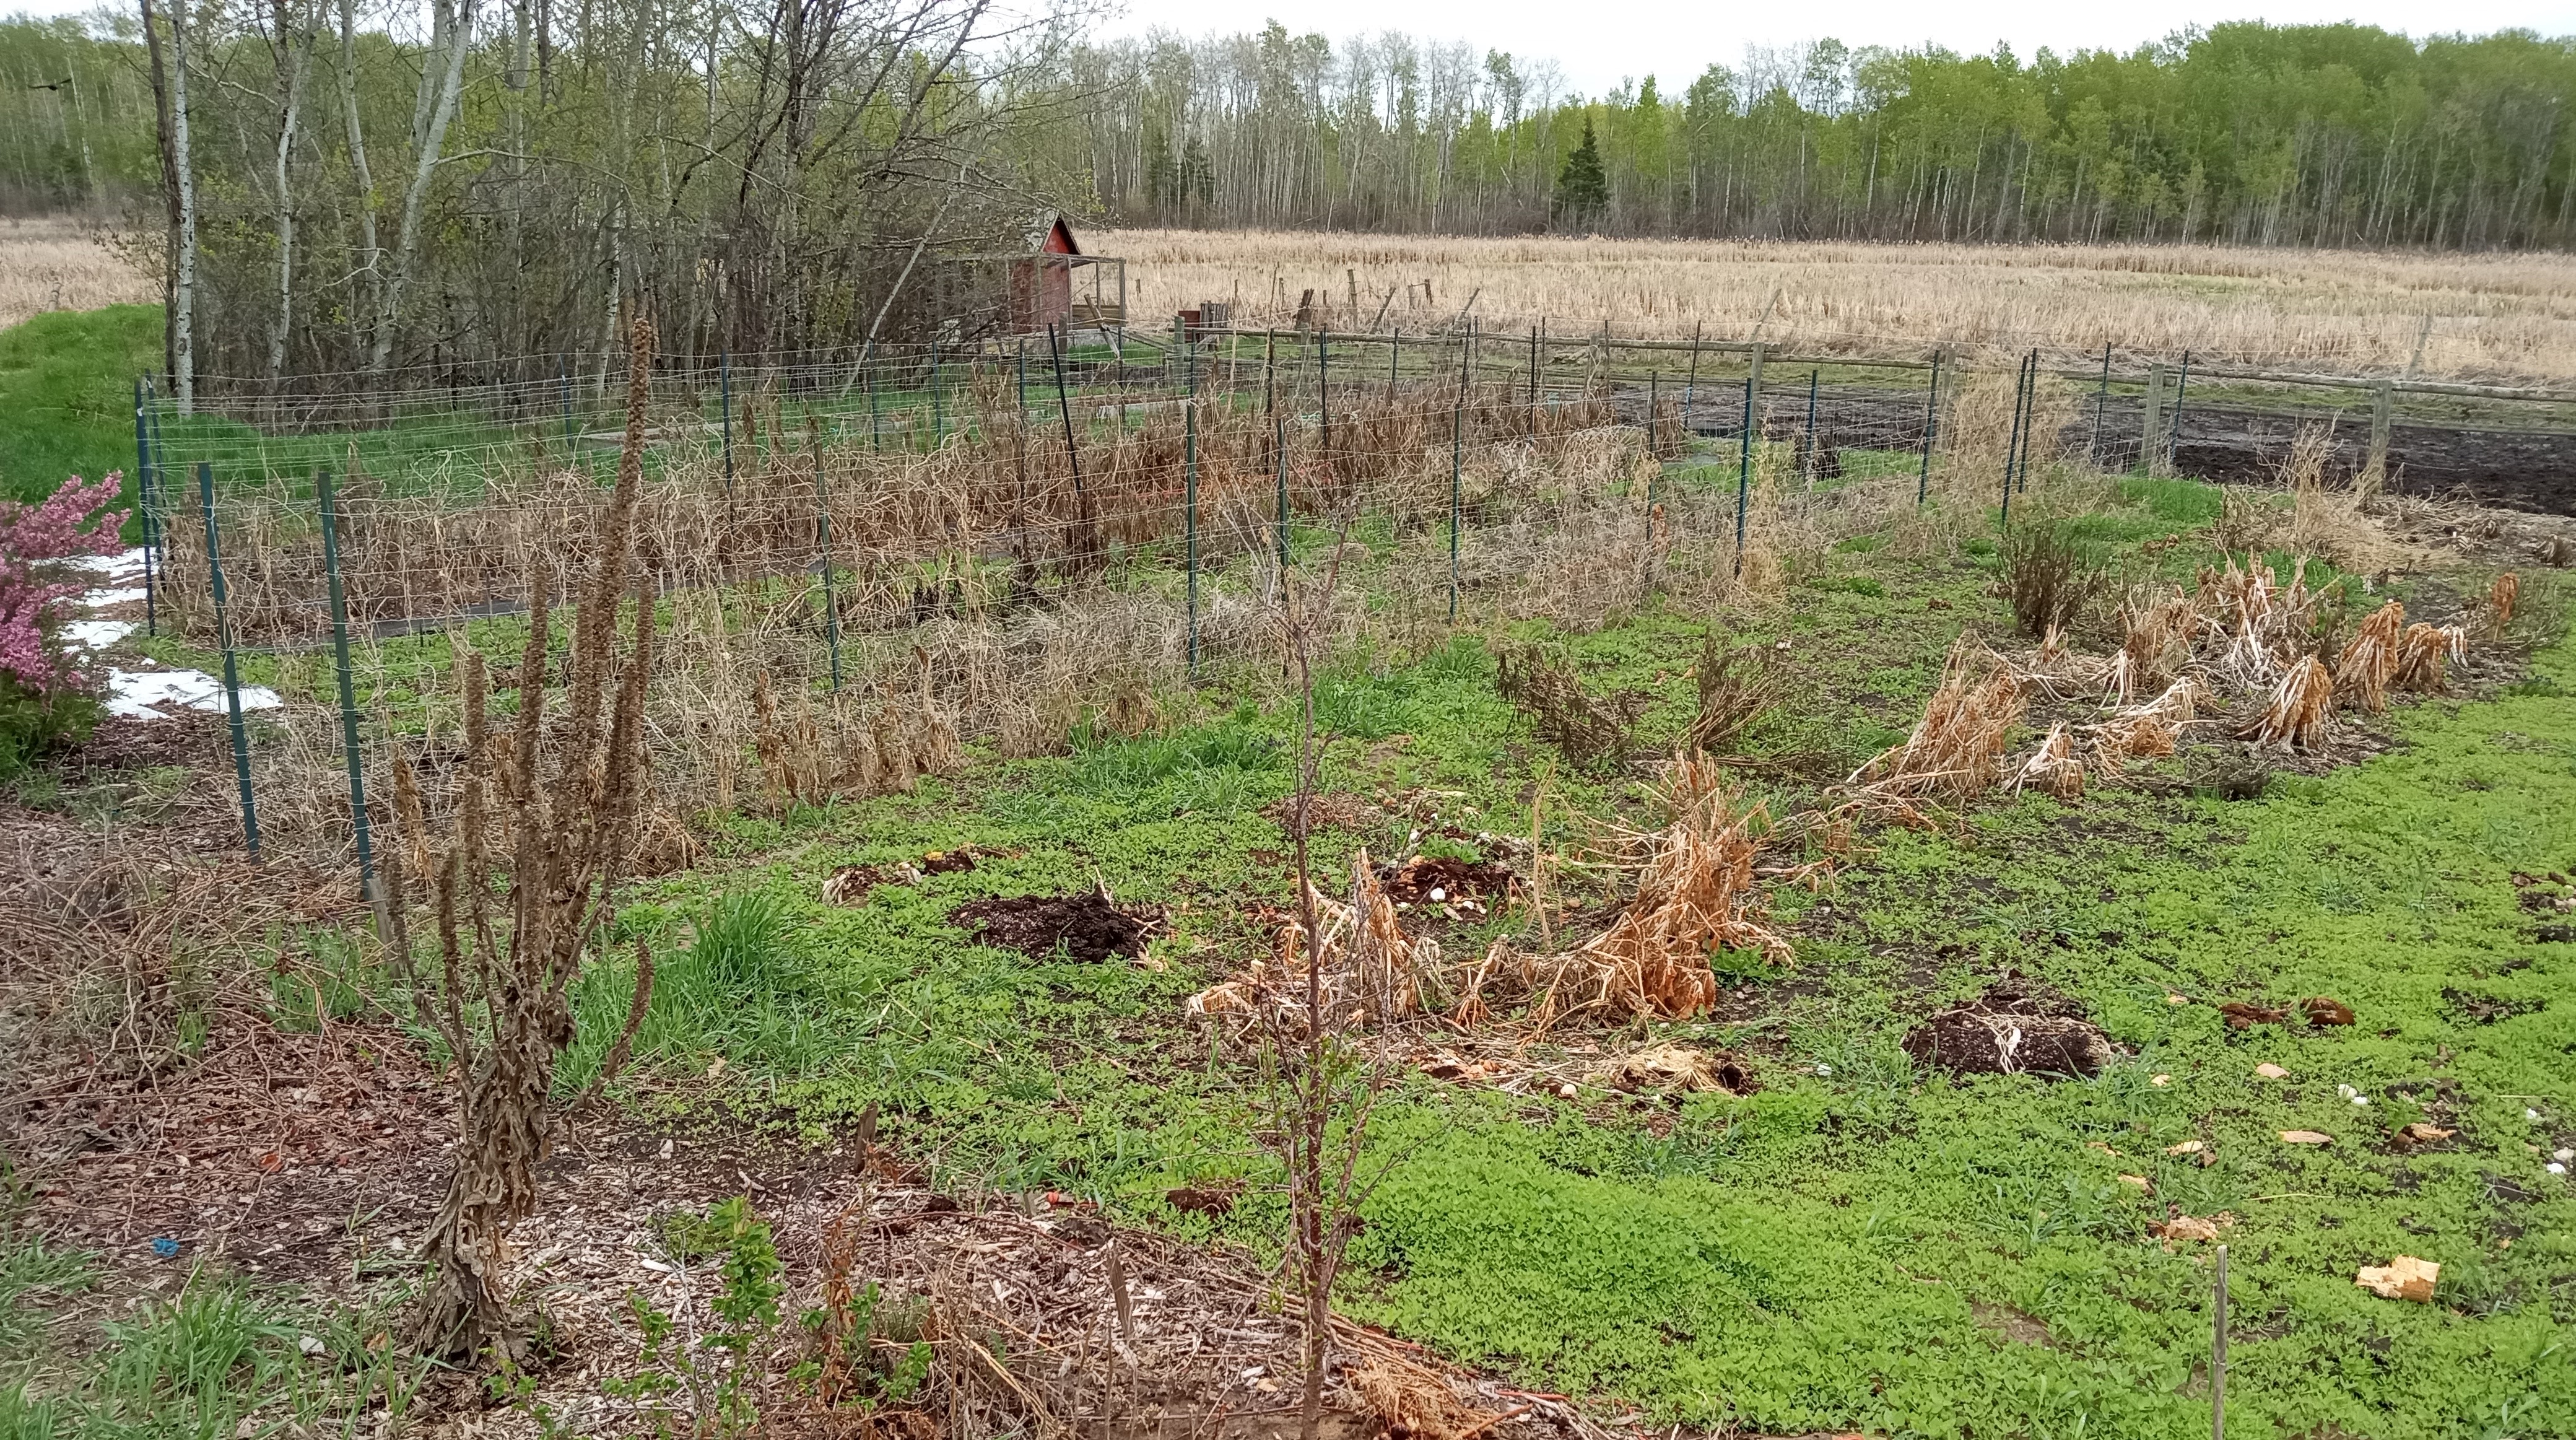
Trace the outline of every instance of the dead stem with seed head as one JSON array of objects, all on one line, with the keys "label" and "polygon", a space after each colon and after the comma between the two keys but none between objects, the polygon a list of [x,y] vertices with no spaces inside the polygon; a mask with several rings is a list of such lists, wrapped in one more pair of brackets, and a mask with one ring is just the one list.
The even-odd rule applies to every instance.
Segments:
[{"label": "dead stem with seed head", "polygon": [[[401,809],[407,848],[430,859],[429,892],[442,975],[426,1011],[450,1054],[459,1092],[460,1139],[446,1192],[423,1248],[433,1271],[414,1318],[413,1339],[427,1353],[461,1358],[490,1353],[522,1363],[527,1340],[512,1326],[501,1286],[505,1235],[535,1204],[537,1172],[555,1131],[550,1099],[557,1061],[575,1037],[567,992],[601,944],[615,886],[627,871],[649,775],[643,732],[646,690],[653,665],[653,606],[649,592],[635,595],[632,638],[621,648],[616,625],[627,594],[631,534],[639,487],[653,331],[639,319],[631,329],[628,421],[614,495],[600,514],[593,572],[578,590],[563,707],[550,715],[546,698],[551,593],[542,569],[530,577],[529,634],[519,673],[519,712],[510,731],[491,727],[482,657],[469,652],[464,673],[464,778],[450,833],[433,841],[412,805]],[[627,1026],[594,1086],[612,1078],[649,1003],[653,963],[639,945],[636,988]],[[412,954],[401,866],[390,867],[395,960],[408,971]]]}]

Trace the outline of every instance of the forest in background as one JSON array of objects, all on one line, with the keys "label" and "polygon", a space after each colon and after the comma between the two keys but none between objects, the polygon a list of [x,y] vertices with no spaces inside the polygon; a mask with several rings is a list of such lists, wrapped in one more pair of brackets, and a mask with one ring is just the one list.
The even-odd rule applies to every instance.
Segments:
[{"label": "forest in background", "polygon": [[[1652,74],[1594,97],[1567,92],[1550,64],[1391,34],[1334,45],[1272,25],[1259,33],[1195,41],[1164,37],[1074,51],[1072,86],[1085,96],[1094,189],[1107,208],[1134,222],[1514,233],[1550,228],[1618,234],[1962,241],[2205,241],[2287,245],[2564,246],[2576,233],[2576,39],[2514,34],[2415,41],[2366,26],[2222,25],[2133,51],[1980,55],[1849,46],[1830,39],[1710,65],[1674,91]],[[1599,188],[1580,183],[1591,158],[1599,160]]]},{"label": "forest in background", "polygon": [[965,257],[1014,250],[1048,207],[1127,224],[1508,234],[1553,232],[1867,240],[2213,242],[2270,245],[2560,249],[2576,238],[2576,43],[2516,32],[2415,41],[2366,27],[2227,24],[2123,53],[1965,55],[1814,43],[1709,66],[1675,91],[1652,75],[1592,97],[1568,90],[1551,64],[1389,34],[1336,43],[1273,23],[1253,35],[1089,42],[1080,10],[1005,15],[980,0],[431,0],[426,10],[290,0],[243,8],[142,3],[88,21],[0,22],[0,209],[91,209],[125,221],[174,303],[168,369],[285,393],[310,380],[567,356],[605,365],[622,296],[647,308],[672,354],[864,350],[871,338],[920,337],[959,312]]}]

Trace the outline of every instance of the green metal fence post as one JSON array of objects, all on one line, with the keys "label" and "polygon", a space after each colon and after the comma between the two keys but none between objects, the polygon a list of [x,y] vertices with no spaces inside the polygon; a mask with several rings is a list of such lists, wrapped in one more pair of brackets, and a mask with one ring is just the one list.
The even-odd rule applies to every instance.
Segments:
[{"label": "green metal fence post", "polygon": [[1319,449],[1327,477],[1332,473],[1332,451],[1328,372],[1328,328],[1319,324],[1316,334],[1317,344],[1317,396],[1320,419],[1320,436]]},{"label": "green metal fence post", "polygon": [[344,587],[338,552],[336,501],[329,466],[319,466],[313,474],[322,535],[344,753],[348,775],[355,845],[360,871],[360,894],[373,905],[380,902],[373,867],[370,827],[364,784],[359,718],[355,702]]},{"label": "green metal fence post", "polygon": [[728,495],[732,491],[735,474],[735,465],[733,439],[732,390],[730,380],[730,357],[728,351],[720,353],[720,399],[722,420],[723,481]]},{"label": "green metal fence post", "polygon": [[137,507],[143,521],[144,547],[144,585],[148,635],[157,635],[157,610],[151,546],[151,494],[152,464],[146,415],[145,380],[139,373],[135,381],[135,430],[137,461],[135,476]]},{"label": "green metal fence post", "polygon": [[1819,370],[1811,369],[1809,391],[1802,445],[1807,482],[1811,488],[1818,476],[1818,468],[1815,453],[1815,432],[1816,428]]},{"label": "green metal fence post", "polygon": [[934,340],[930,347],[927,385],[934,424],[932,450],[937,450],[944,441],[944,396],[941,389],[941,359],[938,343]]},{"label": "green metal fence post", "polygon": [[572,394],[569,380],[568,357],[559,352],[558,360],[560,408],[568,462],[575,443],[575,428],[573,415]]},{"label": "green metal fence post", "polygon": [[2099,467],[2099,447],[2112,355],[2112,345],[2106,341],[2091,432],[2087,448],[2087,464]]},{"label": "green metal fence post", "polygon": [[1185,554],[1187,597],[1187,667],[1195,676],[1199,657],[1198,617],[1199,585],[1197,522],[1198,463],[1196,449],[1197,422],[1195,350],[1187,350],[1183,358],[1187,368],[1185,410]]},{"label": "green metal fence post", "polygon": [[1682,405],[1681,420],[1685,438],[1689,433],[1689,422],[1695,396],[1696,378],[1700,360],[1701,322],[1695,322],[1690,353],[1689,365]]},{"label": "green metal fence post", "polygon": [[1755,393],[1755,379],[1749,374],[1744,384],[1743,419],[1740,431],[1739,482],[1736,511],[1736,539],[1733,571],[1737,577],[1741,577],[1746,543],[1750,472],[1753,444],[1753,412]]},{"label": "green metal fence post", "polygon": [[2166,468],[2169,472],[2173,470],[2176,462],[2192,353],[2187,348],[2182,357],[2173,398],[2173,409],[2169,424],[2169,432],[2164,445]]},{"label": "green metal fence post", "polygon": [[1534,439],[1539,395],[1539,375],[1541,362],[1539,328],[1533,324],[1529,339],[1529,362],[1527,416],[1525,431],[1526,438]]},{"label": "green metal fence post", "polygon": [[197,471],[206,537],[207,554],[228,709],[230,738],[234,759],[247,848],[254,862],[259,858],[259,840],[246,731],[240,694],[235,644],[229,621],[229,600],[219,552],[219,541],[210,462],[199,461]]},{"label": "green metal fence post", "polygon": [[882,440],[881,407],[872,368],[864,358],[862,359],[862,372],[869,409],[871,444],[872,453],[882,452]]},{"label": "green metal fence post", "polygon": [[1453,625],[1456,619],[1460,578],[1460,535],[1462,519],[1461,504],[1463,445],[1463,392],[1453,409],[1452,444],[1452,480],[1449,511],[1449,535],[1450,567],[1448,609],[1448,619]]},{"label": "green metal fence post", "polygon": [[166,537],[161,510],[170,503],[166,450],[162,440],[157,388],[147,376],[146,395],[151,462],[150,497],[144,507],[147,580],[147,634],[157,634],[157,593],[166,587]]},{"label": "green metal fence post", "polygon": [[2026,359],[2017,366],[2016,387],[2011,413],[2011,424],[2002,474],[2002,499],[2001,522],[2004,528],[2009,529],[2009,509],[2014,487],[2014,466],[2021,442],[2024,389],[2027,383],[2028,363]]},{"label": "green metal fence post", "polygon": [[1289,556],[1286,421],[1284,415],[1274,418],[1276,463],[1275,538],[1278,562],[1284,571],[1289,562]]},{"label": "green metal fence post", "polygon": [[1926,418],[1921,449],[1917,502],[1919,508],[1927,501],[1929,465],[1934,450],[1938,413],[1939,384],[1944,356],[1937,348],[1934,353],[1927,392]]},{"label": "green metal fence post", "polygon": [[829,658],[831,693],[838,694],[842,687],[841,649],[835,592],[828,491],[823,470],[818,461],[816,473],[818,546],[821,553],[821,576]]}]

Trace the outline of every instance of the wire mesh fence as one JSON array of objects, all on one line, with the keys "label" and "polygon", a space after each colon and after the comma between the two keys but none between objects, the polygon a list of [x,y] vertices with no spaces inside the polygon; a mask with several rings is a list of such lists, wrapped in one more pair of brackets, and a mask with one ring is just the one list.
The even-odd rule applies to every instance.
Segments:
[{"label": "wire mesh fence", "polygon": [[[1051,333],[1008,345],[888,347],[863,358],[764,356],[656,366],[634,433],[645,471],[636,562],[668,618],[653,711],[663,835],[683,835],[680,813],[905,787],[954,761],[961,734],[1025,755],[1059,746],[1077,720],[1150,712],[1154,690],[1204,665],[1268,655],[1277,595],[1328,536],[1364,541],[1368,598],[1347,604],[1346,634],[1420,652],[1463,616],[1546,614],[1585,620],[1674,588],[1760,585],[1783,548],[1925,512],[1984,515],[2060,471],[2266,476],[2305,426],[2324,426],[2335,467],[2395,484],[2498,483],[2481,453],[2566,455],[2572,402],[2229,372],[2052,368],[2041,356],[1793,357],[1760,346],[1494,335],[1470,324],[1445,334],[1208,331]],[[154,626],[221,655],[283,700],[242,725],[235,752],[271,842],[354,859],[361,814],[384,805],[386,744],[398,732],[436,800],[457,756],[449,677],[459,645],[511,670],[533,583],[564,595],[579,576],[629,428],[623,376],[564,362],[503,375],[400,371],[375,390],[276,397],[224,385],[190,416],[145,396],[137,414]]]}]

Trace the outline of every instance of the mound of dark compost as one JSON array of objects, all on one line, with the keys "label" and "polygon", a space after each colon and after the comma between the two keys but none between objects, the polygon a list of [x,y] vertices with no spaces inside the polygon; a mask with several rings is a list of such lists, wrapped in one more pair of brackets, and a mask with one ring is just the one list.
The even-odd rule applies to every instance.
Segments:
[{"label": "mound of dark compost", "polygon": [[1379,879],[1389,898],[1410,904],[1451,903],[1468,898],[1498,899],[1507,895],[1514,881],[1511,871],[1502,865],[1430,855],[1417,855],[1399,865],[1379,867]]},{"label": "mound of dark compost", "polygon": [[1114,957],[1141,959],[1146,939],[1159,927],[1162,917],[1158,910],[1120,906],[1099,891],[1068,895],[1001,897],[970,902],[955,908],[950,918],[986,945],[1016,950],[1038,959],[1055,959],[1060,946],[1066,958],[1079,963],[1102,963]]},{"label": "mound of dark compost", "polygon": [[1918,1065],[1935,1066],[1959,1075],[2028,1073],[2061,1076],[2095,1076],[2122,1053],[2101,1030],[2082,1017],[2081,1007],[2007,975],[1976,1000],[1937,1013],[1905,1036],[1902,1046]]}]

